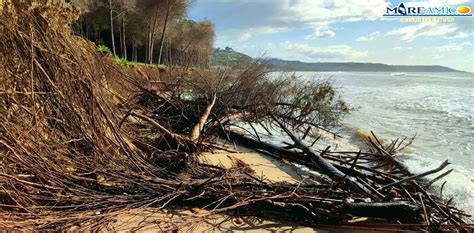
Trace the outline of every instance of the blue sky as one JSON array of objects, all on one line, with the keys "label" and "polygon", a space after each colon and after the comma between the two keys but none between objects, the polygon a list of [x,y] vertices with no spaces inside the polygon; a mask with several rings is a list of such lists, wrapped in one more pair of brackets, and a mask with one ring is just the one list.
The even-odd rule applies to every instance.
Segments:
[{"label": "blue sky", "polygon": [[[443,65],[462,70],[473,72],[474,51],[473,30],[474,22],[472,17],[455,17],[455,22],[430,22],[416,23],[400,22],[399,18],[391,18],[383,17],[386,7],[397,5],[402,1],[373,0],[213,0],[195,0],[187,16],[198,21],[208,19],[214,23],[216,30],[215,47],[231,47],[235,50],[257,57],[262,56],[311,62],[323,62],[327,61],[342,62],[378,62],[390,64],[415,65]],[[429,6],[474,6],[470,0],[422,0],[412,3],[408,0],[405,4]]]}]

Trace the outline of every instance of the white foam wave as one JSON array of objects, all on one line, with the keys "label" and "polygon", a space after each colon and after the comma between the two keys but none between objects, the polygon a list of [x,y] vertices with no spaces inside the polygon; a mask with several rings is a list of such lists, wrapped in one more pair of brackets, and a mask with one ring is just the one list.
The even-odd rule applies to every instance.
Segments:
[{"label": "white foam wave", "polygon": [[[440,192],[440,188],[443,183],[446,182],[442,191],[442,197],[446,200],[452,198],[456,206],[464,210],[470,215],[474,216],[474,178],[466,171],[462,167],[450,165],[442,171],[426,178],[434,178],[438,175],[450,169],[454,169],[454,171],[447,176],[441,179],[433,184],[437,190],[436,191]],[[413,173],[418,174],[437,167],[442,161],[432,159],[424,157],[409,156],[403,161],[410,169]]]},{"label": "white foam wave", "polygon": [[408,74],[406,73],[391,73],[390,76],[408,76]]}]

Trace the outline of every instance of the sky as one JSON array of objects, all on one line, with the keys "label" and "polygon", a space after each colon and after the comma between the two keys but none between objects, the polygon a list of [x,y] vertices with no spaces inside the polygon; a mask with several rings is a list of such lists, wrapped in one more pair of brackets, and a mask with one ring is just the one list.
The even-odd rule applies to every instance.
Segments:
[{"label": "sky", "polygon": [[[254,57],[268,57],[309,62],[369,62],[402,65],[442,65],[465,71],[474,72],[474,48],[473,17],[453,17],[455,22],[401,22],[399,17],[383,17],[387,6],[398,6],[401,1],[388,0],[231,0],[195,0],[188,13],[188,17],[196,21],[209,20],[214,23],[216,32],[215,47],[229,47]],[[472,0],[409,0],[403,2],[408,6],[412,4],[418,6],[468,6],[474,10]]]}]

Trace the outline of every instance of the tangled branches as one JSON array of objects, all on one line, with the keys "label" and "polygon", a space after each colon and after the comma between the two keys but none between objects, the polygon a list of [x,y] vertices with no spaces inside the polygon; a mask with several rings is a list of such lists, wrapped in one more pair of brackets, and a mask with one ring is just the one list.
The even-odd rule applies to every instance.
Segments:
[{"label": "tangled branches", "polygon": [[[70,225],[80,222],[104,219],[95,213],[112,213],[118,210],[155,203],[165,202],[167,195],[159,196],[173,190],[180,182],[176,177],[182,165],[190,160],[186,154],[156,150],[160,155],[153,158],[138,148],[133,139],[139,130],[127,124],[119,127],[123,114],[116,103],[119,96],[118,91],[133,90],[135,81],[129,79],[109,59],[96,52],[94,46],[85,41],[71,35],[68,25],[75,15],[73,11],[63,7],[48,4],[29,6],[21,3],[8,1],[3,6],[1,17],[7,19],[0,23],[1,40],[0,45],[1,104],[0,113],[0,174],[1,226],[6,227],[38,228],[58,226],[62,224]],[[160,162],[152,162],[160,157]]]},{"label": "tangled branches", "polygon": [[[349,110],[326,83],[300,86],[295,80],[264,79],[265,72],[257,63],[246,69],[229,72],[183,74],[171,82],[178,87],[155,92],[143,87],[143,80],[132,78],[126,70],[113,63],[110,58],[96,51],[93,45],[71,34],[68,25],[76,16],[73,10],[55,5],[29,5],[16,1],[6,1],[1,8],[1,18],[8,19],[0,22],[0,97],[0,227],[8,229],[48,229],[67,230],[74,226],[86,229],[107,229],[116,217],[131,209],[153,208],[156,212],[166,208],[198,207],[208,211],[195,215],[200,218],[237,209],[241,215],[281,219],[311,226],[317,223],[342,223],[357,215],[384,219],[385,221],[418,222],[418,218],[406,219],[423,213],[416,201],[406,202],[405,195],[401,202],[382,203],[388,190],[373,190],[396,181],[396,177],[356,163],[365,160],[371,160],[370,156],[338,155],[310,150],[296,140],[292,148],[303,149],[303,153],[283,148],[267,149],[267,153],[286,158],[325,171],[338,170],[340,174],[313,184],[272,183],[258,178],[244,162],[230,170],[200,163],[196,157],[199,151],[207,149],[216,132],[227,132],[227,127],[235,118],[249,123],[278,124],[283,128],[303,129],[337,123],[339,116]],[[428,211],[435,208],[444,218],[436,214],[432,223],[453,222],[462,226],[461,211],[433,204],[437,201],[431,198]],[[355,193],[345,185],[354,179],[368,191]],[[378,175],[364,174],[352,168],[369,169]],[[324,160],[331,160],[325,165],[332,169],[320,169]],[[399,188],[401,181],[391,186]],[[393,152],[382,147],[377,149]],[[367,203],[367,197],[374,201]]]}]

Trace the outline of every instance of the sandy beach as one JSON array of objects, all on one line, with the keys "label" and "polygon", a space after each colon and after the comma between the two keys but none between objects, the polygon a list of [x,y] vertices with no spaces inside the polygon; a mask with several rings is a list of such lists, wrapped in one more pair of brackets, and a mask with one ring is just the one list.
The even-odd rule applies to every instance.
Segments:
[{"label": "sandy beach", "polygon": [[[395,230],[374,226],[373,228],[352,226],[340,226],[338,227],[321,225],[317,228],[304,227],[281,222],[277,222],[251,217],[242,218],[233,216],[221,215],[206,216],[206,210],[200,210],[196,213],[194,209],[175,212],[165,211],[159,212],[151,208],[147,210],[130,211],[130,214],[125,214],[117,217],[116,222],[112,225],[113,231],[124,232],[128,232],[133,231],[146,233],[158,231],[157,224],[165,218],[169,218],[170,223],[182,224],[184,220],[186,223],[179,226],[179,232],[293,232],[297,233],[310,232],[322,232],[326,233],[345,232],[414,232],[412,231]],[[239,160],[250,166],[258,178],[270,182],[280,182],[299,183],[307,174],[303,171],[298,171],[298,168],[265,155],[241,146],[227,144],[220,140],[217,144],[222,149],[204,153],[198,158],[201,162],[230,169],[237,164]],[[367,218],[354,218],[353,222],[363,221]]]}]

